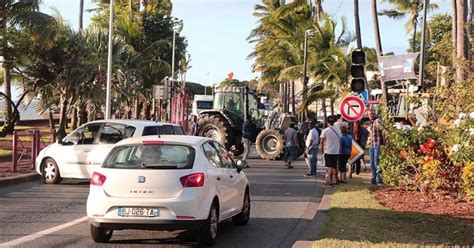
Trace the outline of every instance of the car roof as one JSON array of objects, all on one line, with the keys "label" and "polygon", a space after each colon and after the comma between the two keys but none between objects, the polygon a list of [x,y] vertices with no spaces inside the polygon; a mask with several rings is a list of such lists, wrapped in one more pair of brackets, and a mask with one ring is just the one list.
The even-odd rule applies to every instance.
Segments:
[{"label": "car roof", "polygon": [[122,145],[141,144],[145,141],[161,141],[192,146],[198,146],[207,141],[212,140],[212,139],[205,137],[198,136],[180,135],[154,135],[152,136],[144,136],[132,138],[129,138],[121,141],[116,144],[118,145]]},{"label": "car roof", "polygon": [[144,120],[124,119],[111,119],[109,120],[98,120],[90,122],[89,122],[86,124],[93,123],[113,123],[129,125],[134,126],[154,126],[158,125],[159,126],[164,125],[168,125],[179,126],[179,125],[171,123],[156,122],[151,120]]}]

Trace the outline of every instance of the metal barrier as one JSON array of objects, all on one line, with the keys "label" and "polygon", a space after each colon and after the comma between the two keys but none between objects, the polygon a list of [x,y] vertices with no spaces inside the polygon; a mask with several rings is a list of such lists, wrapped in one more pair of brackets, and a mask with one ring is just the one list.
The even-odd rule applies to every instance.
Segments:
[{"label": "metal barrier", "polygon": [[[30,166],[34,170],[36,158],[40,151],[40,150],[56,140],[56,134],[54,131],[50,132],[42,132],[37,129],[29,129],[31,130],[19,131],[13,131],[12,157],[12,164],[11,171],[16,173],[18,166]],[[44,138],[50,136],[51,140],[49,141]]]}]

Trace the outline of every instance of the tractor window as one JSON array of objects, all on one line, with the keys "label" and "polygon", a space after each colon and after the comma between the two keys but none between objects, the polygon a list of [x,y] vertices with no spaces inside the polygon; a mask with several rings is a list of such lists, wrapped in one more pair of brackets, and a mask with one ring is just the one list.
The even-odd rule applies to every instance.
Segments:
[{"label": "tractor window", "polygon": [[239,115],[243,115],[244,109],[244,101],[243,96],[239,93],[217,93],[215,97],[214,106],[215,109],[224,109],[237,114]]}]

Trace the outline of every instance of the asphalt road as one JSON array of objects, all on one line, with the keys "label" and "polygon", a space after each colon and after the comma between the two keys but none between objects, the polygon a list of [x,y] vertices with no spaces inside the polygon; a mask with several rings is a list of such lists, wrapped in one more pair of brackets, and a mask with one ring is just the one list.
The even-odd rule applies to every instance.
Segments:
[{"label": "asphalt road", "polygon": [[[152,247],[197,247],[194,237],[189,233],[181,231],[169,232],[131,230],[115,231],[110,243],[105,245],[94,243],[90,237],[85,206],[89,188],[88,182],[72,180],[67,180],[59,185],[45,185],[39,182],[32,182],[0,189],[0,247]],[[258,159],[249,159],[249,168],[244,171],[251,182],[251,218],[249,224],[245,226],[234,226],[231,221],[225,221],[220,224],[218,238],[215,247],[289,247],[294,243],[309,224],[322,197],[323,191],[322,184],[323,180],[322,173],[317,178],[306,178],[302,176],[307,170],[306,166],[302,160],[298,161],[294,169],[289,169],[283,166],[281,162],[271,162]]]}]

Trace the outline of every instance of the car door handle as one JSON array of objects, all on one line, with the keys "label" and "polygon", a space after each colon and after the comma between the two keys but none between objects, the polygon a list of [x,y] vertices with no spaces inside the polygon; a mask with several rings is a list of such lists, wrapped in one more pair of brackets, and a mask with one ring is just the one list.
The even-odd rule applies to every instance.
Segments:
[{"label": "car door handle", "polygon": [[88,152],[92,151],[89,149],[85,149],[84,152],[88,153]]},{"label": "car door handle", "polygon": [[233,178],[233,175],[230,175],[230,178]]},{"label": "car door handle", "polygon": [[218,175],[216,179],[219,181],[221,180],[221,179]]}]

